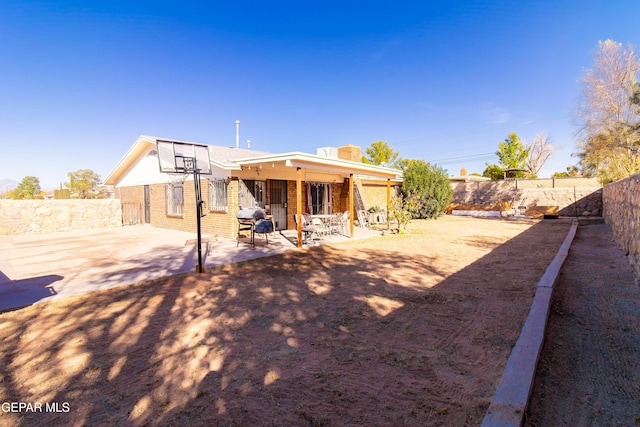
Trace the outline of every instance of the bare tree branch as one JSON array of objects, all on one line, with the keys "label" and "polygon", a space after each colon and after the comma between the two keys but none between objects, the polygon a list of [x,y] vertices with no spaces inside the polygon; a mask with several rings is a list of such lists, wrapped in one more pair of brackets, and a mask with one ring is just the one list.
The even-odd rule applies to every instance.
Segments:
[{"label": "bare tree branch", "polygon": [[576,113],[578,156],[583,169],[596,172],[605,181],[617,180],[636,172],[640,171],[640,139],[638,135],[640,127],[640,112],[634,102],[637,85],[637,75],[640,70],[640,63],[632,45],[625,46],[612,40],[600,41],[594,54],[593,68],[587,70],[582,79],[581,97]]},{"label": "bare tree branch", "polygon": [[529,147],[528,156],[526,160],[526,166],[532,176],[537,176],[544,165],[551,156],[555,148],[555,146],[550,142],[550,138],[542,132],[535,137],[533,142]]}]

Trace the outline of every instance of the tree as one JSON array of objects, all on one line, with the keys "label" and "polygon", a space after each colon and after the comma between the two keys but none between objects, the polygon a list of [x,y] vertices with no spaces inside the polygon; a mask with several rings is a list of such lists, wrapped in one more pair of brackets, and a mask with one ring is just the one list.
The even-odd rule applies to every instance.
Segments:
[{"label": "tree", "polygon": [[13,191],[9,192],[9,197],[13,199],[27,199],[42,198],[43,196],[38,177],[32,176],[25,176],[19,184]]},{"label": "tree", "polygon": [[488,165],[490,164],[486,164],[486,166],[487,166],[482,175],[484,177],[490,178],[493,180],[500,180],[504,179],[504,169],[498,165],[494,164]]},{"label": "tree", "polygon": [[70,199],[71,197],[70,190],[67,188],[63,189],[62,182],[60,185],[60,189],[58,190],[54,190],[54,199]]},{"label": "tree", "polygon": [[553,174],[552,173],[552,178],[563,178],[576,177],[580,176],[580,171],[578,167],[574,165],[570,165],[569,167],[568,165],[565,172],[557,172]]},{"label": "tree", "polygon": [[415,196],[418,202],[412,213],[413,218],[436,218],[440,216],[445,212],[446,206],[450,203],[453,193],[446,171],[436,165],[432,165],[421,160],[404,160],[402,192],[405,198],[409,200],[411,196]]},{"label": "tree", "polygon": [[640,140],[639,136],[640,112],[637,105],[638,97],[637,74],[640,69],[640,63],[632,45],[625,46],[612,40],[599,41],[595,51],[593,67],[587,71],[583,77],[580,98],[575,114],[577,129],[577,139],[579,163],[583,170],[595,172],[605,183],[623,178],[640,170]]},{"label": "tree", "polygon": [[[514,131],[513,133],[508,134],[506,139],[499,143],[499,148],[496,154],[498,157],[500,165],[505,169],[526,169],[526,161],[529,155],[530,149],[524,145],[519,136]],[[521,177],[525,174],[521,172],[517,172],[513,175],[516,177]]]},{"label": "tree", "polygon": [[64,184],[72,194],[81,199],[98,198],[97,186],[100,184],[101,180],[99,175],[90,169],[81,169],[74,172],[68,172],[69,182]]},{"label": "tree", "polygon": [[388,142],[379,140],[372,142],[371,146],[365,149],[365,154],[362,158],[362,162],[368,164],[379,165],[384,164],[388,167],[393,168],[397,168],[400,161],[399,156],[399,152],[394,150],[389,146]]},{"label": "tree", "polygon": [[551,143],[549,137],[542,133],[539,133],[534,139],[533,143],[527,147],[528,149],[528,155],[525,162],[530,177],[537,177],[540,171],[549,158],[550,158],[555,147]]}]

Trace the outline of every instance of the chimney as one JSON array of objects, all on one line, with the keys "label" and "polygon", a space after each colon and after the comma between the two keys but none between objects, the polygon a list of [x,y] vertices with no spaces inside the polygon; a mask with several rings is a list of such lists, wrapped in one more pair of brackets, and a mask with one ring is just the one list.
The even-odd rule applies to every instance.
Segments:
[{"label": "chimney", "polygon": [[466,167],[465,169],[464,167],[460,169],[460,176],[462,176],[463,177],[468,175],[468,171]]},{"label": "chimney", "polygon": [[352,161],[357,162],[361,162],[361,154],[360,147],[349,144],[346,145],[338,148],[338,158],[340,159]]}]

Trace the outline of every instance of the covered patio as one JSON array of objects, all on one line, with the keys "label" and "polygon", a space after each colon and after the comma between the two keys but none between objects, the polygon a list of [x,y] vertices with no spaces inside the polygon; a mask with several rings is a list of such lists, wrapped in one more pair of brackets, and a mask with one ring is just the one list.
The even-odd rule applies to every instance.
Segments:
[{"label": "covered patio", "polygon": [[307,213],[303,206],[305,183],[314,182],[340,184],[346,184],[344,195],[344,200],[340,199],[333,203],[340,208],[331,212],[350,212],[345,236],[352,238],[356,235],[355,219],[357,218],[355,202],[356,192],[354,186],[355,179],[377,180],[386,184],[386,199],[385,208],[388,213],[391,200],[391,190],[392,182],[396,183],[401,180],[401,170],[377,166],[336,158],[331,158],[297,152],[283,154],[260,156],[252,158],[238,159],[234,161],[239,170],[235,170],[239,178],[248,180],[257,178],[269,180],[284,180],[295,183],[295,191],[291,192],[289,199],[295,201],[295,208],[286,203],[284,207],[276,206],[272,201],[269,206],[272,213],[276,213],[278,208],[284,209],[289,221],[296,224],[296,246],[300,248],[304,245],[303,226],[301,221],[294,220]]}]

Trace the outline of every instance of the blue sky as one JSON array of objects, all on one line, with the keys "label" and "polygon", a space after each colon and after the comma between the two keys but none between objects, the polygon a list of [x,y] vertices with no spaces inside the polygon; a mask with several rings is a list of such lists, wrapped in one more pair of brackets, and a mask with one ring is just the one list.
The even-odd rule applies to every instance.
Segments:
[{"label": "blue sky", "polygon": [[105,178],[140,134],[219,145],[235,146],[235,120],[240,120],[240,141],[252,140],[252,149],[276,152],[302,151],[313,153],[319,147],[353,144],[364,148],[377,140],[385,140],[405,158],[422,159],[439,165],[455,176],[461,167],[482,173],[486,162],[495,163],[497,146],[512,130],[530,143],[539,132],[546,132],[558,149],[541,175],[546,176],[576,162],[571,113],[579,94],[578,80],[592,63],[592,53],[599,40],[610,39],[639,46],[640,2],[634,1],[366,1],[272,1],[175,1],[30,1],[0,0],[0,178],[19,180],[28,175],[37,176],[44,187],[58,187],[70,171],[89,168]]}]

